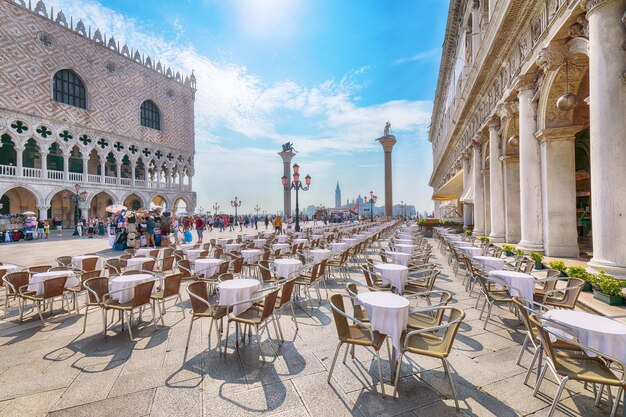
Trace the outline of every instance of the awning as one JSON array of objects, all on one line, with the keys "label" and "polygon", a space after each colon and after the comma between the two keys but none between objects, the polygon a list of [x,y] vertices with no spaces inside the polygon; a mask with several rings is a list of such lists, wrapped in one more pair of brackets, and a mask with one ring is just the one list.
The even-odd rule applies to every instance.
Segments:
[{"label": "awning", "polygon": [[464,172],[460,171],[452,178],[436,191],[434,193],[432,199],[435,200],[456,200],[460,198],[463,191],[463,173]]},{"label": "awning", "polygon": [[470,172],[466,181],[464,181],[464,190],[462,195],[459,201],[469,204],[474,204],[474,186],[473,169],[470,169]]}]

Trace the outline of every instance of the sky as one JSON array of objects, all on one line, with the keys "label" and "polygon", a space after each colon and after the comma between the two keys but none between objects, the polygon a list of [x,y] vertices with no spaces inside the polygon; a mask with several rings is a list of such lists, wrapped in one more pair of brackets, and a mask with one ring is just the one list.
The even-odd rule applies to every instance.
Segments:
[{"label": "sky", "polygon": [[387,120],[398,141],[393,150],[393,201],[416,205],[418,211],[433,210],[428,182],[432,168],[432,148],[427,138],[449,2],[442,0],[135,0],[47,0],[46,4],[84,21],[129,46],[185,74],[195,73],[197,80],[195,111],[196,154],[193,187],[197,194],[197,207],[209,211],[216,202],[224,210],[236,195],[244,203],[240,211],[251,212],[256,205],[270,214],[282,208],[282,162],[277,154],[285,142],[292,142],[298,153],[293,161],[299,163],[302,175],[311,174],[312,181],[309,191],[300,193],[300,206],[317,205],[334,206],[334,190],[339,181],[343,201],[373,192],[384,201],[384,158],[381,145],[374,140],[381,136]]}]

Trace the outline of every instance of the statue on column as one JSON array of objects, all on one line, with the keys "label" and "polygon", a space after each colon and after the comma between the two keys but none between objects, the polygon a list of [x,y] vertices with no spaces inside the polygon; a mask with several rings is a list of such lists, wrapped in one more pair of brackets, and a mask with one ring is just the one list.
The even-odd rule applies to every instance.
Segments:
[{"label": "statue on column", "polygon": [[282,144],[282,152],[289,153],[287,152],[292,152],[297,153],[297,152],[293,147],[293,146],[292,142],[288,142],[284,144]]},{"label": "statue on column", "polygon": [[385,126],[384,129],[384,136],[389,136],[390,134],[391,125],[389,121],[387,121]]}]

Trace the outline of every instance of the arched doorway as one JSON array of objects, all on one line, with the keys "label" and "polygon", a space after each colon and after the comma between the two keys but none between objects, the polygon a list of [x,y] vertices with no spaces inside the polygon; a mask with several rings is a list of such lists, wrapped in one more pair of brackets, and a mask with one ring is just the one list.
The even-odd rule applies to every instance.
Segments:
[{"label": "arched doorway", "polygon": [[175,214],[182,213],[186,213],[188,212],[188,208],[187,203],[183,198],[180,197],[175,200],[173,207],[173,211]]},{"label": "arched doorway", "polygon": [[164,211],[168,209],[167,204],[167,200],[166,202],[165,198],[160,195],[157,195],[153,197],[150,205],[150,209],[152,210],[158,207],[159,207]]},{"label": "arched doorway", "polygon": [[106,218],[108,215],[106,211],[106,207],[113,204],[113,197],[105,192],[100,192],[93,196],[90,203],[89,216],[99,218]]},{"label": "arched doorway", "polygon": [[139,210],[142,206],[142,200],[135,194],[131,194],[124,199],[123,205],[126,206],[128,210],[135,211]]},{"label": "arched doorway", "polygon": [[38,214],[37,205],[37,198],[34,193],[26,188],[18,186],[5,191],[0,200],[2,203],[2,214],[20,214],[30,210]]},{"label": "arched doorway", "polygon": [[67,189],[65,190],[61,190],[54,194],[50,201],[50,208],[48,212],[48,217],[53,219],[57,218],[61,219],[63,228],[74,228],[76,223],[76,217],[81,215],[77,211],[77,203],[70,198],[76,193],[73,190]]}]

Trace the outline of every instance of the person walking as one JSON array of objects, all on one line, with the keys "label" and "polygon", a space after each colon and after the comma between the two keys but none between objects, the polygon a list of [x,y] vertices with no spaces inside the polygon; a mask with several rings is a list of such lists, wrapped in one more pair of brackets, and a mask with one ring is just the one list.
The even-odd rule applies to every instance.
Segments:
[{"label": "person walking", "polygon": [[62,221],[58,216],[53,219],[53,225],[56,231],[56,236],[58,237],[62,237]]},{"label": "person walking", "polygon": [[208,226],[209,232],[212,232],[214,224],[215,219],[213,215],[210,215],[208,218]]},{"label": "person walking", "polygon": [[197,216],[196,219],[195,223],[195,227],[197,232],[198,239],[196,243],[202,244],[203,240],[203,233],[205,229],[205,223],[201,216]]},{"label": "person walking", "polygon": [[42,239],[44,236],[44,223],[43,219],[39,218],[37,222],[37,239]]},{"label": "person walking", "polygon": [[151,215],[146,223],[146,238],[147,246],[150,247],[154,247],[156,246],[154,238],[155,229],[156,227],[156,223]]},{"label": "person walking", "polygon": [[283,233],[282,232],[282,220],[280,216],[276,216],[275,220],[274,221],[275,232],[276,232],[279,234]]},{"label": "person walking", "polygon": [[258,215],[255,215],[254,218],[254,224],[255,230],[258,230]]},{"label": "person walking", "polygon": [[229,231],[234,231],[234,222],[235,220],[233,215],[230,215],[228,218],[228,223]]},{"label": "person walking", "polygon": [[269,221],[269,216],[266,215],[264,221],[266,231],[268,229]]}]

